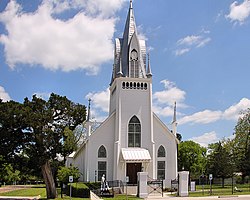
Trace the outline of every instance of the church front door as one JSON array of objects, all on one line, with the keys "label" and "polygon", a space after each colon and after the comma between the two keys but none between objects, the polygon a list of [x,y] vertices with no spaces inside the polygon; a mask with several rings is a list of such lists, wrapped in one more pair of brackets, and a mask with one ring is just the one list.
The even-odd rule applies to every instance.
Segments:
[{"label": "church front door", "polygon": [[126,176],[130,177],[129,178],[129,180],[128,184],[137,184],[137,172],[141,172],[142,167],[142,163],[127,163],[127,171]]}]

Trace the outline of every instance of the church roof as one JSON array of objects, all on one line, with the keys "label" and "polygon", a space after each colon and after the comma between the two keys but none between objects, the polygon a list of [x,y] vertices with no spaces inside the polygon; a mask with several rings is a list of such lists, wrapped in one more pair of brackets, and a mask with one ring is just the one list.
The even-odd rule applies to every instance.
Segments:
[{"label": "church roof", "polygon": [[[142,78],[147,78],[146,69],[146,47],[145,40],[140,40],[138,37],[135,19],[132,2],[131,0],[130,5],[128,12],[124,30],[122,38],[115,38],[115,53],[113,70],[112,74],[111,85],[115,78],[121,77]],[[151,68],[150,73],[151,75]]]},{"label": "church roof", "polygon": [[145,162],[149,162],[151,161],[151,157],[149,151],[147,149],[141,148],[122,148],[122,156],[124,160],[124,161],[129,162],[140,162],[144,161]]}]

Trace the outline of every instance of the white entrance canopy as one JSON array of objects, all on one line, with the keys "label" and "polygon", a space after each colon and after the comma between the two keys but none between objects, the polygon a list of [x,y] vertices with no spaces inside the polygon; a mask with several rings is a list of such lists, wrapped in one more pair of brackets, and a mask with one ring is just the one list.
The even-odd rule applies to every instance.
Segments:
[{"label": "white entrance canopy", "polygon": [[122,156],[125,162],[149,162],[151,161],[151,157],[149,151],[147,149],[141,148],[124,148],[120,149],[122,150]]}]

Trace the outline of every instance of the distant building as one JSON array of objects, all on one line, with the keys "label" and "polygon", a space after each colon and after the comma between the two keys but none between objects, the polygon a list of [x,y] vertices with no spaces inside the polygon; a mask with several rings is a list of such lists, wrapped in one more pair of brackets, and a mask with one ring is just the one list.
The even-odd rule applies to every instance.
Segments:
[{"label": "distant building", "polygon": [[138,38],[134,14],[131,0],[123,36],[124,37],[115,39],[114,63],[110,88],[110,97],[109,116],[95,131],[91,132],[90,107],[89,103],[89,110],[85,126],[87,130],[87,135],[86,139],[77,151],[68,157],[66,164],[68,166],[71,164],[77,167],[83,175],[81,181],[100,181],[103,174],[105,175],[107,180],[125,180],[125,176],[129,176],[129,183],[133,184],[137,184],[137,172],[144,171],[148,172],[149,177],[156,179],[164,179],[166,187],[170,187],[171,179],[177,178],[177,148],[176,129],[177,125],[176,118],[176,113],[175,109],[172,125],[172,131],[160,120],[152,110],[152,77],[149,56],[147,60],[145,41]]}]

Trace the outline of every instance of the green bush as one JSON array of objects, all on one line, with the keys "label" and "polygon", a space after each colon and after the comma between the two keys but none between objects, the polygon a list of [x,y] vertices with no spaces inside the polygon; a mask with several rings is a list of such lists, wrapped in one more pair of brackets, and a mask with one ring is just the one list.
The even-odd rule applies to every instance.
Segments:
[{"label": "green bush", "polygon": [[[83,183],[73,183],[71,184],[72,190],[71,196],[74,197],[89,198],[90,196],[90,191],[88,187],[89,186],[87,186]],[[70,184],[67,185],[67,191],[66,193],[69,197],[70,195]]]},{"label": "green bush", "polygon": [[101,188],[101,182],[88,182],[84,184],[87,185],[90,190],[96,190]]}]

